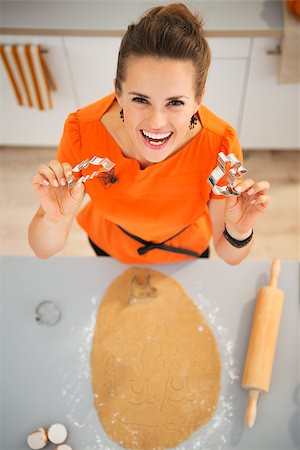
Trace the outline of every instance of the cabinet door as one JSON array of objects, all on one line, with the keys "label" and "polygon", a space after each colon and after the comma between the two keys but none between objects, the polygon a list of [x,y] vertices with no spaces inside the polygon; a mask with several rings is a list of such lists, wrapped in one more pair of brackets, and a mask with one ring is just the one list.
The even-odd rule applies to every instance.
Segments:
[{"label": "cabinet door", "polygon": [[299,84],[279,84],[277,79],[280,56],[276,50],[279,44],[279,40],[275,38],[255,38],[253,41],[253,48],[250,67],[241,132],[241,141],[243,146],[249,148],[266,149],[291,149],[300,148],[299,124],[300,124],[299,113]]},{"label": "cabinet door", "polygon": [[53,105],[53,109],[46,111],[40,111],[37,109],[18,105],[13,92],[6,72],[1,61],[0,62],[1,100],[1,109],[0,116],[1,130],[1,135],[0,139],[1,145],[30,146],[57,146],[61,137],[65,120],[68,114],[76,108],[76,104],[72,87],[71,79],[62,41],[60,37],[35,36],[8,36],[1,36],[2,43],[13,44],[21,44],[26,43],[39,44],[47,51],[44,55],[47,64],[57,87],[57,90],[51,93]]},{"label": "cabinet door", "polygon": [[250,38],[212,38],[208,39],[212,53],[212,59],[211,66],[209,71],[203,103],[215,113],[231,124],[238,132],[240,131],[241,115],[246,79],[249,52]]},{"label": "cabinet door", "polygon": [[64,38],[77,95],[78,105],[81,107],[97,100],[105,96],[114,90],[114,80],[116,72],[118,54],[121,38],[119,37],[68,37]]}]

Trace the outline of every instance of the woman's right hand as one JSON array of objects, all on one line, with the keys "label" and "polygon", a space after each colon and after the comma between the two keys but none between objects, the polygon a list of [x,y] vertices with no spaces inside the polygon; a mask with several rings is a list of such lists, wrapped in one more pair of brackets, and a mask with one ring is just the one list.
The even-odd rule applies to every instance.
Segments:
[{"label": "woman's right hand", "polygon": [[58,222],[65,218],[70,218],[75,215],[84,197],[85,189],[83,183],[75,184],[73,188],[69,189],[67,184],[67,180],[72,177],[72,167],[67,163],[61,163],[57,160],[53,160],[47,165],[41,165],[38,170],[38,174],[33,176],[31,180],[35,191],[47,219],[52,222]]}]

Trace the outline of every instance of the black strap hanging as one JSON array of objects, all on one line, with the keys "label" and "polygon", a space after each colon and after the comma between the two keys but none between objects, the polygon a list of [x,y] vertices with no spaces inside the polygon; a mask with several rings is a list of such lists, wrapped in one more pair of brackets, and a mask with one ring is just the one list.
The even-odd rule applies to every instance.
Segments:
[{"label": "black strap hanging", "polygon": [[136,241],[144,245],[137,249],[139,255],[143,255],[150,251],[155,249],[159,249],[165,251],[182,254],[186,254],[186,255],[199,258],[204,256],[204,254],[200,254],[194,251],[187,249],[166,245],[165,243],[170,240],[174,238],[183,232],[188,226],[183,229],[177,233],[173,236],[159,243],[154,243],[150,241],[147,241],[137,236],[130,233],[121,227],[122,226],[117,225],[121,231],[122,231],[128,236]]}]

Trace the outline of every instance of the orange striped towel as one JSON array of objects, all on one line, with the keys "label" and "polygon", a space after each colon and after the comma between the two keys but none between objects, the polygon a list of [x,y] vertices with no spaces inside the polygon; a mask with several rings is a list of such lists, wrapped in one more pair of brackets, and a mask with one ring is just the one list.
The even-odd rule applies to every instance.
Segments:
[{"label": "orange striped towel", "polygon": [[20,106],[36,107],[41,110],[48,110],[53,108],[49,89],[54,89],[49,79],[49,72],[42,55],[41,46],[27,44],[25,45],[0,45],[0,53],[12,87],[18,103]]}]

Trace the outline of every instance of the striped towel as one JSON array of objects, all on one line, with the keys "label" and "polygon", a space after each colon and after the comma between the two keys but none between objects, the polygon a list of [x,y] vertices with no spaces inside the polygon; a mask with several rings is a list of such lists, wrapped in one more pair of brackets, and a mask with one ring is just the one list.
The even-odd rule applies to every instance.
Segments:
[{"label": "striped towel", "polygon": [[[279,78],[278,76],[279,83],[285,84],[290,83],[300,83],[300,64],[299,60],[300,50],[300,22],[299,24],[300,15],[297,19],[286,7],[284,10],[284,23],[282,44],[281,46],[282,50],[280,59],[279,70]],[[298,13],[300,14],[300,8]]]},{"label": "striped towel", "polygon": [[55,86],[52,78],[43,58],[41,47],[38,45],[0,45],[0,53],[12,87],[18,103],[21,106],[35,107],[41,110],[47,110],[52,109],[52,103],[50,94],[50,90],[55,90]]}]

